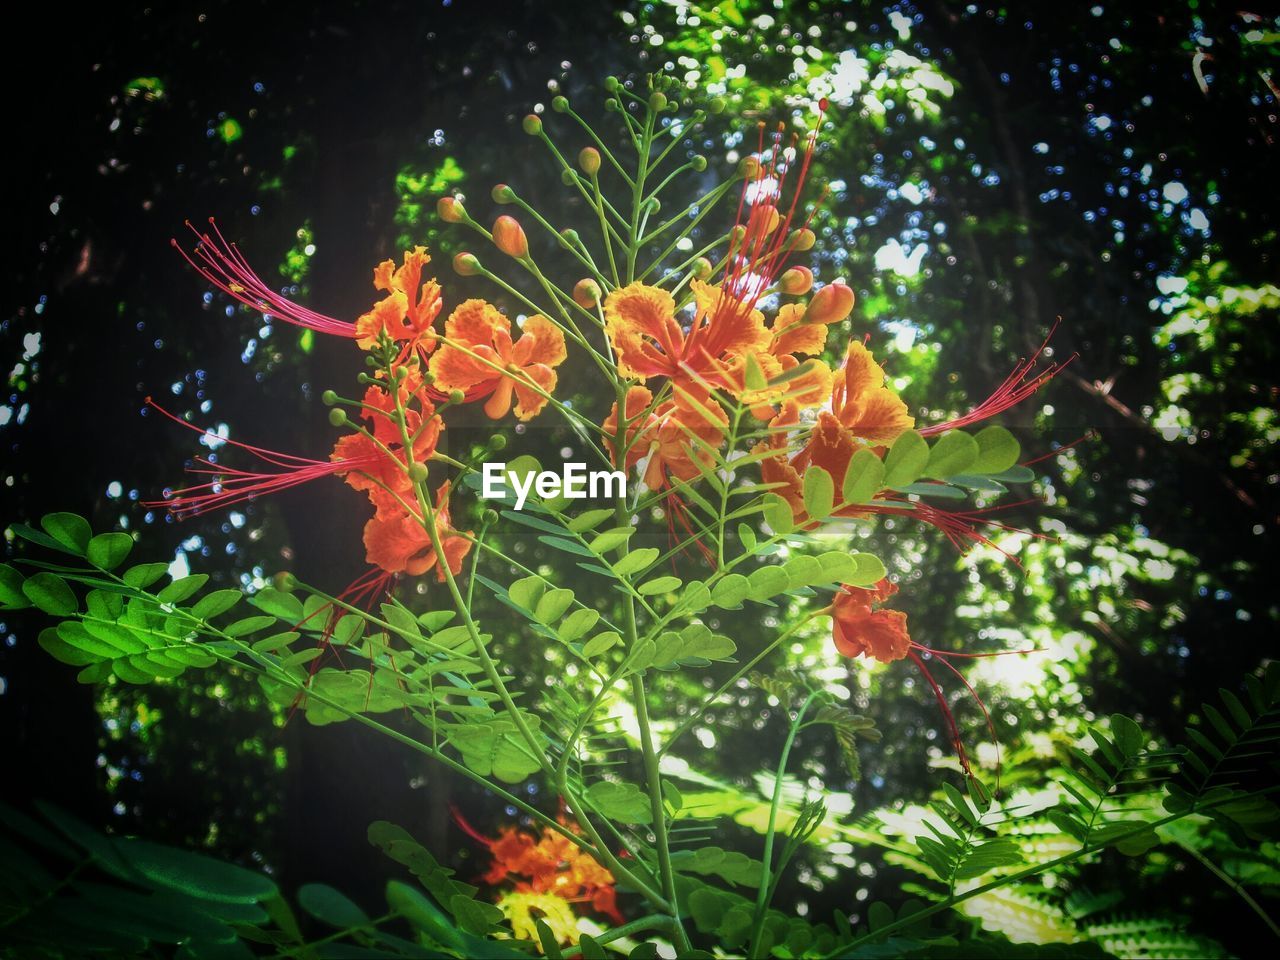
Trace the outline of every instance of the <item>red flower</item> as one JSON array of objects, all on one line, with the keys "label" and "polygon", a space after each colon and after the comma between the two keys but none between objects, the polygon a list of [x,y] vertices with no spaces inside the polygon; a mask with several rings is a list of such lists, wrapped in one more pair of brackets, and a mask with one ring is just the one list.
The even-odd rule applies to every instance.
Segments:
[{"label": "red flower", "polygon": [[869,589],[843,585],[835,598],[832,609],[834,644],[841,654],[848,657],[865,656],[885,664],[908,657],[912,642],[907,630],[907,615],[901,611],[885,610],[873,610],[873,606],[882,603],[897,592],[897,586],[884,579]]}]

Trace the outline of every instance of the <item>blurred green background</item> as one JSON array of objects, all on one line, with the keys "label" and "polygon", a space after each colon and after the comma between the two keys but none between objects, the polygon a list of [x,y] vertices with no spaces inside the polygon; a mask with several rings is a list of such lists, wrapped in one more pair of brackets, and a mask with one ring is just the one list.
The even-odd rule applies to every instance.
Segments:
[{"label": "blurred green background", "polygon": [[[1011,509],[1004,521],[1046,536],[1000,538],[1018,565],[985,548],[962,557],[934,532],[886,520],[866,540],[900,579],[914,639],[937,648],[972,650],[1044,648],[1049,656],[978,661],[968,672],[991,706],[1005,751],[1005,790],[1035,793],[1092,720],[1120,710],[1172,740],[1207,700],[1274,655],[1277,408],[1277,20],[1227,4],[673,3],[607,5],[454,2],[299,7],[254,2],[99,10],[80,16],[29,10],[4,40],[10,141],[0,364],[8,378],[0,408],[0,518],[31,523],[54,509],[137,534],[136,557],[164,558],[224,585],[260,585],[281,569],[336,591],[363,570],[358,498],[333,483],[180,524],[139,504],[178,482],[198,438],[141,413],[145,396],[241,441],[321,458],[333,442],[319,392],[347,388],[358,369],[349,346],[230,310],[170,250],[169,238],[211,214],[269,280],[325,314],[354,317],[372,301],[371,267],[410,243],[432,247],[448,304],[498,293],[447,268],[463,237],[434,222],[435,197],[460,190],[479,220],[492,215],[489,187],[508,181],[563,226],[591,222],[518,121],[562,93],[607,130],[602,79],[665,70],[685,82],[693,107],[719,95],[730,105],[683,145],[711,161],[688,195],[728,174],[763,120],[800,124],[817,96],[833,102],[810,181],[830,187],[816,219],[819,279],[847,278],[859,297],[845,336],[866,335],[920,420],[938,420],[983,398],[1059,319],[1052,355],[1079,357],[1032,401],[1004,416],[1038,464],[1037,502]],[[37,614],[0,619],[0,707],[6,800],[50,799],[98,825],[268,868],[282,883],[333,882],[357,899],[379,889],[388,865],[364,838],[368,820],[393,819],[472,875],[471,844],[449,823],[448,805],[462,802],[485,831],[512,818],[496,803],[352,726],[313,728],[268,706],[255,684],[231,674],[160,686],[86,688],[36,646]],[[776,903],[824,915],[910,891],[914,873],[856,827],[871,811],[923,801],[954,762],[932,697],[910,670],[849,666],[816,631],[778,659],[840,677],[886,737],[862,753],[862,778],[846,779],[833,744],[804,742],[805,773],[852,825],[846,841],[814,851]],[[1137,867],[1117,855],[1088,867],[1075,889],[1129,890],[1125,910],[1190,917],[1191,950],[1245,952],[1266,927],[1193,856],[1167,855]],[[760,691],[745,688],[699,728],[695,770],[757,798],[754,776],[784,736]],[[1187,839],[1268,902],[1280,882],[1276,850],[1244,851],[1207,829]],[[511,445],[554,460],[575,438],[543,417]],[[995,765],[976,706],[960,697],[954,707],[990,778]],[[1077,930],[1070,908],[1047,902],[1030,916],[1040,939]],[[549,651],[497,637],[505,661],[546,671]],[[760,625],[724,612],[718,629],[746,638]],[[448,431],[460,449],[489,428],[477,421]],[[668,707],[687,698],[677,678],[658,690]],[[519,557],[542,548],[512,530],[508,547]],[[584,144],[547,114],[566,152]],[[577,399],[604,418],[600,397]]]}]

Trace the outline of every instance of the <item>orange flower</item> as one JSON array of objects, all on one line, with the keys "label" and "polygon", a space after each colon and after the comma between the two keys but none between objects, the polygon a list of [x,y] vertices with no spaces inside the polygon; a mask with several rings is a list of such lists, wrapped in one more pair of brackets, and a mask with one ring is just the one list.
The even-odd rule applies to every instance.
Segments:
[{"label": "orange flower", "polygon": [[[366,524],[363,537],[369,563],[390,573],[420,576],[435,568],[440,582],[445,579],[443,567],[439,565],[435,549],[421,517],[416,511],[406,512],[401,506],[399,514],[381,511]],[[452,526],[448,505],[450,483],[446,482],[438,488],[434,516],[436,528],[449,570],[456,575],[471,546],[470,536],[459,535]]]},{"label": "orange flower", "polygon": [[637,435],[645,431],[656,422],[656,416],[651,412],[641,423],[640,416],[652,403],[653,395],[646,387],[635,385],[628,389],[625,399],[625,415],[628,422],[628,426],[624,443],[627,448],[625,466],[618,463],[618,453],[615,444],[618,432],[618,406],[616,402],[612,405],[610,413],[603,424],[605,436],[604,442],[615,466],[628,470],[633,467],[647,452],[647,448],[635,440]]},{"label": "orange flower", "polygon": [[907,407],[894,391],[884,385],[885,376],[883,370],[863,344],[855,340],[850,342],[843,367],[837,370],[831,396],[833,414],[854,435],[875,444],[889,444],[901,434],[914,426],[914,420],[907,411]]},{"label": "orange flower", "polygon": [[484,409],[489,418],[499,419],[511,410],[514,393],[516,419],[529,420],[542,410],[557,383],[556,368],[567,356],[563,332],[544,316],[534,316],[525,320],[520,338],[513,345],[510,320],[485,300],[471,299],[459,305],[445,322],[445,344],[431,357],[430,368],[439,390],[462,389],[470,398],[491,395]]},{"label": "orange flower", "polygon": [[908,657],[912,642],[907,630],[907,615],[901,611],[873,610],[873,606],[882,603],[897,592],[897,586],[882,578],[874,587],[867,589],[844,585],[836,595],[832,608],[834,644],[842,655],[850,657],[864,656],[886,664]]},{"label": "orange flower", "polygon": [[769,341],[762,314],[741,297],[737,297],[716,286],[697,280],[690,280],[695,302],[695,315],[687,336],[676,316],[676,301],[666,290],[637,282],[611,292],[604,301],[606,331],[617,357],[618,367],[623,376],[639,380],[664,375],[684,388],[704,390],[711,385],[734,389],[724,373],[742,356],[765,349]]},{"label": "orange flower", "polygon": [[402,266],[396,267],[393,260],[387,259],[374,269],[374,288],[387,292],[387,296],[356,321],[357,345],[362,349],[370,349],[384,330],[395,341],[407,340],[427,353],[434,347],[435,336],[430,327],[442,309],[441,290],[436,280],[422,280],[422,269],[431,259],[422,245],[405,252]]},{"label": "orange flower", "polygon": [[361,433],[344,436],[338,440],[331,454],[331,461],[352,461],[360,463],[360,468],[346,471],[345,482],[354,489],[367,492],[379,516],[404,513],[402,501],[415,502],[407,470],[414,463],[424,463],[435,451],[444,425],[422,388],[410,389],[411,384],[421,381],[412,374],[400,383],[400,399],[405,410],[406,430],[411,440],[411,458],[406,462],[400,426],[391,418],[396,408],[392,397],[379,386],[373,384],[365,391],[363,416],[378,443]]},{"label": "orange flower", "polygon": [[660,405],[632,450],[642,457],[648,454],[649,462],[644,471],[644,484],[651,490],[660,490],[669,483],[668,474],[679,480],[692,480],[715,461],[709,448],[717,448],[723,441],[728,418],[717,402],[705,394],[683,394]]},{"label": "orange flower", "polygon": [[611,873],[559,832],[545,828],[538,838],[512,827],[503,828],[495,840],[476,832],[455,810],[455,818],[469,835],[488,846],[493,856],[489,870],[482,878],[486,884],[496,885],[511,881],[516,891],[551,895],[570,901],[590,903],[595,911],[607,916],[617,924],[624,921],[617,908],[615,880]]}]

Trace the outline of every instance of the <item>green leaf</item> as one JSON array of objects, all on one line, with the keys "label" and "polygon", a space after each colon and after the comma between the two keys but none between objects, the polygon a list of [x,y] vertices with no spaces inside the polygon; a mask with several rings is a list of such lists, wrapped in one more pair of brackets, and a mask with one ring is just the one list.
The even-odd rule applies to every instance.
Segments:
[{"label": "green leaf", "polygon": [[122,577],[125,583],[134,588],[143,589],[151,585],[167,572],[169,564],[161,562],[139,564],[129,568]]},{"label": "green leaf", "polygon": [[84,518],[72,513],[59,512],[48,514],[42,517],[40,522],[45,531],[55,540],[77,554],[83,556],[87,549],[92,533],[90,525]]},{"label": "green leaf", "polygon": [[[541,760],[531,755],[529,746],[518,731],[513,721],[504,717],[480,722],[448,725],[449,741],[461,753],[463,761],[472,771],[482,776],[492,776],[507,783],[519,783],[541,768]],[[537,716],[525,715],[525,722],[536,735],[539,724]]]},{"label": "green leaf", "polygon": [[123,860],[153,883],[204,900],[226,903],[256,903],[279,894],[276,885],[264,875],[199,854],[134,839],[116,841],[116,845]]},{"label": "green leaf", "polygon": [[830,515],[834,505],[834,482],[830,473],[818,466],[812,465],[805,470],[803,481],[803,500],[806,511],[812,519],[820,519]]},{"label": "green leaf", "polygon": [[750,586],[750,599],[757,601],[763,601],[791,589],[791,583],[788,575],[780,566],[772,565],[758,568],[750,573],[747,578]]},{"label": "green leaf", "polygon": [[678,872],[718,876],[733,885],[758,887],[763,871],[763,864],[738,851],[729,851],[717,846],[710,846],[692,850],[679,850],[672,853],[671,860],[672,867]]},{"label": "green leaf", "polygon": [[621,576],[627,576],[638,572],[648,567],[659,555],[658,549],[651,546],[632,550],[611,566],[614,572]]},{"label": "green leaf", "polygon": [[591,630],[600,619],[600,615],[598,611],[588,608],[580,608],[565,618],[558,631],[558,636],[562,641],[567,643],[575,641]]},{"label": "green leaf", "polygon": [[1006,428],[996,425],[991,425],[980,431],[974,438],[979,450],[976,460],[968,467],[967,472],[977,474],[999,474],[1014,467],[1018,461],[1021,451],[1019,442]]},{"label": "green leaf", "polygon": [[662,576],[645,582],[637,587],[637,592],[645,596],[667,593],[683,587],[683,582],[680,578],[673,576]]},{"label": "green leaf", "polygon": [[86,552],[88,560],[95,566],[104,570],[114,569],[126,559],[133,547],[133,540],[129,535],[122,533],[104,533],[94,537],[89,541]]},{"label": "green leaf", "polygon": [[792,531],[795,526],[794,514],[791,506],[788,501],[777,495],[771,493],[766,495],[763,515],[766,522],[775,535],[784,536]]},{"label": "green leaf", "polygon": [[317,920],[336,928],[353,928],[365,926],[369,923],[369,919],[362,909],[338,890],[323,884],[310,883],[300,887],[297,893],[297,901],[300,907]]},{"label": "green leaf", "polygon": [[538,601],[534,613],[536,619],[543,624],[552,624],[559,620],[572,605],[574,601],[574,594],[572,590],[561,588],[553,588],[545,592]]},{"label": "green leaf", "polygon": [[202,588],[209,578],[207,574],[194,574],[183,578],[172,581],[157,594],[157,598],[163,603],[172,604],[178,604],[185,600]]},{"label": "green leaf", "polygon": [[856,452],[851,459],[842,484],[842,498],[844,503],[855,504],[868,502],[884,487],[885,471],[885,463],[870,450],[865,448]]},{"label": "green leaf", "polygon": [[1035,472],[1027,466],[1017,465],[993,476],[992,479],[1003,483],[1028,483],[1034,481],[1036,476]]},{"label": "green leaf", "polygon": [[531,612],[535,609],[538,600],[547,587],[546,581],[537,576],[529,576],[513,582],[508,589],[508,595],[512,602]]},{"label": "green leaf", "polygon": [[941,436],[931,448],[924,474],[935,479],[942,479],[969,471],[979,456],[979,447],[973,437],[960,430],[951,430]]},{"label": "green leaf", "polygon": [[747,577],[736,573],[730,573],[721,578],[711,590],[711,599],[715,605],[724,608],[736,608],[751,595],[752,590],[750,582]]},{"label": "green leaf", "polygon": [[602,556],[606,553],[615,549],[624,544],[636,531],[636,527],[627,526],[610,529],[593,538],[588,545],[595,554]]},{"label": "green leaf", "polygon": [[266,628],[273,625],[277,622],[276,618],[271,616],[253,616],[238,620],[222,628],[223,632],[229,636],[234,637],[244,636]]},{"label": "green leaf", "polygon": [[267,614],[295,625],[300,623],[306,618],[302,601],[293,594],[270,587],[265,587],[251,596],[249,600],[250,604]]},{"label": "green leaf", "polygon": [[63,579],[50,572],[39,572],[24,581],[21,589],[28,600],[41,611],[56,617],[66,617],[75,614],[79,608],[75,594]]},{"label": "green leaf", "polygon": [[846,581],[849,585],[864,587],[877,583],[887,575],[887,570],[879,557],[869,553],[859,553],[854,555],[858,562],[858,571],[855,579]]},{"label": "green leaf", "polygon": [[191,609],[193,615],[202,619],[207,620],[226,612],[236,605],[240,600],[243,594],[237,589],[223,589],[208,594],[200,599]]},{"label": "green leaf", "polygon": [[597,635],[583,646],[582,652],[585,657],[593,658],[622,642],[621,637],[618,633],[612,631]]},{"label": "green leaf", "polygon": [[917,431],[909,430],[900,435],[890,449],[884,460],[885,473],[882,484],[887,487],[898,487],[912,482],[922,475],[929,461],[930,455],[928,444]]},{"label": "green leaf", "polygon": [[614,515],[615,511],[609,508],[603,508],[585,512],[569,520],[567,526],[572,532],[582,533],[595,528],[606,519]]},{"label": "green leaf", "polygon": [[587,788],[586,795],[589,802],[604,816],[616,822],[634,824],[649,824],[653,822],[651,806],[648,797],[634,784],[626,782],[600,781]]},{"label": "green leaf", "polygon": [[7,564],[0,564],[0,605],[10,609],[17,609],[30,606],[30,602],[22,590],[22,586],[25,578],[17,569]]}]

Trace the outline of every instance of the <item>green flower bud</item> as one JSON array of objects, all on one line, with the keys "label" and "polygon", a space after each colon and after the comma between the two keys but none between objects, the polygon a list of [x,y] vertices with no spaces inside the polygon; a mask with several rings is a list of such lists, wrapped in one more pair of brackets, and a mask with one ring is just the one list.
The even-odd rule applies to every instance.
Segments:
[{"label": "green flower bud", "polygon": [[411,481],[415,483],[422,483],[426,481],[428,476],[428,469],[425,463],[415,462],[408,467],[408,475]]},{"label": "green flower bud", "polygon": [[463,390],[456,388],[449,392],[448,397],[449,404],[459,404],[463,402],[465,398],[465,394]]},{"label": "green flower bud", "polygon": [[705,280],[711,276],[713,269],[713,265],[709,259],[705,257],[700,257],[694,261],[691,267],[691,272],[694,277],[700,280]]},{"label": "green flower bud", "polygon": [[711,100],[708,105],[708,108],[711,114],[718,115],[722,113],[726,107],[726,102],[723,98],[717,97]]},{"label": "green flower bud", "polygon": [[333,406],[337,401],[337,394],[332,390],[325,390],[321,396],[322,403],[327,406]]},{"label": "green flower bud", "polygon": [[496,523],[499,517],[498,512],[490,508],[485,508],[481,514],[481,520],[483,525],[488,526]]},{"label": "green flower bud", "polygon": [[572,169],[566,168],[561,172],[561,181],[567,186],[573,186],[578,182],[579,178],[577,174]]},{"label": "green flower bud", "polygon": [[562,242],[562,246],[573,247],[580,245],[580,238],[578,232],[571,228],[565,228],[560,231],[559,235]]},{"label": "green flower bud", "polygon": [[330,410],[329,415],[329,420],[332,426],[337,427],[341,427],[347,425],[348,421],[348,416],[345,410],[335,407]]},{"label": "green flower bud", "polygon": [[695,155],[690,161],[690,168],[696,172],[701,172],[705,170],[708,164],[705,156],[699,155]]},{"label": "green flower bud", "polygon": [[654,214],[658,213],[661,208],[661,204],[657,197],[652,197],[647,203],[650,212]]},{"label": "green flower bud", "polygon": [[621,107],[619,101],[615,98],[606,99],[605,104],[604,104],[606,112],[611,112],[620,111]]},{"label": "green flower bud", "polygon": [[566,97],[561,95],[553,98],[551,105],[554,112],[563,113],[569,109],[569,102]]},{"label": "green flower bud", "polygon": [[507,437],[503,434],[495,434],[488,439],[488,448],[495,451],[503,450],[507,445]]},{"label": "green flower bud", "polygon": [[491,193],[491,197],[495,203],[502,205],[510,204],[515,201],[516,197],[515,193],[506,183],[499,183],[492,188]]},{"label": "green flower bud", "polygon": [[614,76],[610,76],[605,79],[604,84],[606,90],[612,93],[617,91],[622,86],[618,78]]},{"label": "green flower bud", "polygon": [[525,133],[531,136],[538,136],[542,131],[542,121],[540,117],[535,114],[529,114],[522,120],[522,127]]},{"label": "green flower bud", "polygon": [[650,109],[655,113],[663,111],[667,107],[668,100],[665,94],[656,91],[650,95],[648,103]]}]

